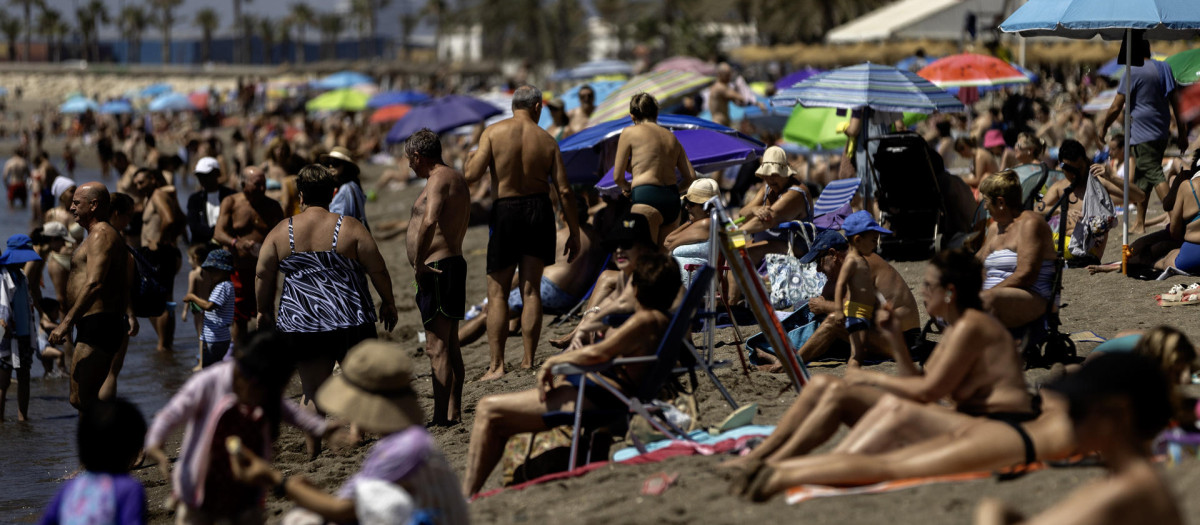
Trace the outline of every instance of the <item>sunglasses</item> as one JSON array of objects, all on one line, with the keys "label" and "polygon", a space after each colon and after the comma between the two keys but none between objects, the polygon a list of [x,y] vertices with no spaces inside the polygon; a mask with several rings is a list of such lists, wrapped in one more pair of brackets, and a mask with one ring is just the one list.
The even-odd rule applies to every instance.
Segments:
[{"label": "sunglasses", "polygon": [[1063,171],[1070,174],[1075,175],[1080,175],[1083,171],[1076,167],[1072,165],[1065,162],[1062,162],[1060,166]]}]

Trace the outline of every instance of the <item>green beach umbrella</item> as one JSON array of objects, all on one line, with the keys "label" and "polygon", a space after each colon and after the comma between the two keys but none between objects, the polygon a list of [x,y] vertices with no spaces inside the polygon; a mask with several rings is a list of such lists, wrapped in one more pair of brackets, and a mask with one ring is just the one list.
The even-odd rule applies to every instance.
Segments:
[{"label": "green beach umbrella", "polygon": [[323,94],[311,100],[306,103],[306,110],[310,112],[325,111],[360,111],[365,109],[369,98],[367,94],[357,90],[351,89],[338,89]]},{"label": "green beach umbrella", "polygon": [[784,140],[803,145],[810,148],[837,149],[843,148],[847,141],[847,136],[838,129],[839,125],[849,121],[849,110],[842,116],[837,115],[838,109],[821,107],[805,107],[797,105],[795,109],[790,116],[783,130]]},{"label": "green beach umbrella", "polygon": [[1165,61],[1171,68],[1176,82],[1182,84],[1187,85],[1195,83],[1200,80],[1200,48],[1196,48],[1178,53],[1166,58]]}]

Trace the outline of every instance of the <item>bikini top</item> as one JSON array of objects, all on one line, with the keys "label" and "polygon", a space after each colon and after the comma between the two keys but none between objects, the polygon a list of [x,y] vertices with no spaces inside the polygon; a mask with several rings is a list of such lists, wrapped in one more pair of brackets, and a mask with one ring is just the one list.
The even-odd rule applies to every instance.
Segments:
[{"label": "bikini top", "polygon": [[336,252],[340,228],[344,217],[340,214],[333,233],[332,247],[327,251],[295,252],[293,218],[288,218],[288,236],[291,253],[280,261],[279,269],[285,275],[276,324],[279,331],[294,333],[324,332],[376,322],[374,307],[367,285],[365,269],[359,262]]},{"label": "bikini top", "polygon": [[[1194,198],[1197,203],[1198,209],[1200,209],[1200,197],[1198,197],[1195,189],[1194,184],[1190,179],[1188,183]],[[1197,215],[1192,218],[1189,224],[1196,221],[1196,220],[1200,219],[1200,212],[1198,212]]]}]

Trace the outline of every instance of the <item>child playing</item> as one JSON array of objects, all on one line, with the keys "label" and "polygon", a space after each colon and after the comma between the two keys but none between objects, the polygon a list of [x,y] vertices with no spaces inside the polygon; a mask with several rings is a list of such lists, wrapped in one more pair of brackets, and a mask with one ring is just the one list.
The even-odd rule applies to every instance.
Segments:
[{"label": "child playing", "polygon": [[[206,260],[210,249],[209,244],[194,244],[189,247],[188,254],[190,269],[187,277],[188,283],[187,294],[199,297],[212,292],[212,283],[207,283],[203,277],[202,263]],[[185,307],[181,309],[181,320],[187,322],[188,311],[192,311],[195,331],[198,336],[203,334],[203,310],[195,303],[185,300]],[[199,371],[203,365],[203,347],[199,350],[197,364],[193,371]]]},{"label": "child playing", "polygon": [[205,312],[200,336],[201,346],[201,365],[203,369],[217,362],[227,359],[232,356],[230,327],[233,323],[234,311],[234,292],[230,277],[232,270],[230,253],[222,248],[210,252],[201,267],[205,282],[213,285],[207,301],[190,292],[182,300],[188,303],[196,305]]},{"label": "child playing", "polygon": [[6,248],[0,258],[0,326],[4,332],[0,340],[0,421],[3,421],[7,393],[13,370],[17,372],[18,421],[28,420],[29,384],[36,338],[37,318],[31,293],[23,268],[27,262],[42,260],[33,249],[31,237],[23,234],[16,234],[7,239]]},{"label": "child playing", "polygon": [[111,401],[94,401],[82,411],[78,425],[77,440],[78,452],[84,471],[61,487],[55,495],[40,521],[39,525],[56,525],[60,523],[100,523],[130,525],[147,523],[144,488],[128,471],[139,453],[146,430],[146,423],[138,408],[129,402],[119,398]]},{"label": "child playing", "polygon": [[[284,391],[295,369],[287,348],[282,347],[277,335],[261,332],[242,348],[232,360],[217,363],[193,375],[156,416],[146,436],[145,445],[146,456],[156,462],[164,478],[169,476],[173,483],[172,498],[178,502],[176,523],[262,523],[262,490],[234,482],[226,448],[227,439],[239,437],[243,447],[257,455],[271,453],[273,441],[278,437],[280,420],[286,421],[318,439],[338,427],[326,423],[324,417],[301,408],[293,402],[284,398]],[[186,428],[174,474],[170,474],[170,464],[162,447],[173,430],[186,422]]]},{"label": "child playing", "polygon": [[877,246],[880,234],[891,234],[892,232],[881,227],[867,211],[860,211],[852,214],[845,219],[843,226],[849,246],[848,252],[839,275],[835,290],[835,304],[843,304],[843,316],[845,328],[849,334],[851,350],[848,366],[858,368],[861,364],[859,356],[866,353],[867,330],[871,328],[877,303],[874,282],[866,256],[874,252]]}]

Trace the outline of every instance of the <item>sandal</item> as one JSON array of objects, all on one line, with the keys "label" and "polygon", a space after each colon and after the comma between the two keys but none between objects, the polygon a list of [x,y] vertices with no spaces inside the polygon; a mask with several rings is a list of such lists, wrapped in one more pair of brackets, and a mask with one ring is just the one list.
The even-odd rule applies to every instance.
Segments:
[{"label": "sandal", "polygon": [[1184,292],[1179,298],[1174,300],[1166,294],[1162,295],[1156,295],[1155,299],[1159,306],[1164,307],[1182,306],[1189,305],[1200,304],[1200,291]]},{"label": "sandal", "polygon": [[1200,292],[1200,283],[1193,283],[1185,287],[1183,284],[1175,284],[1167,293],[1160,295],[1163,301],[1177,302],[1182,300],[1184,295],[1188,293],[1193,293]]}]

